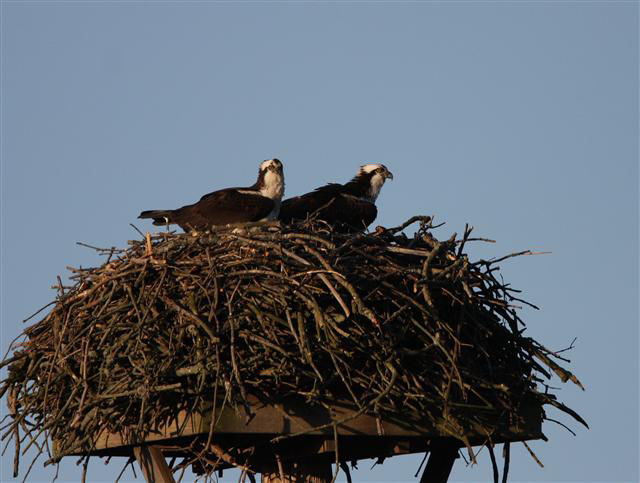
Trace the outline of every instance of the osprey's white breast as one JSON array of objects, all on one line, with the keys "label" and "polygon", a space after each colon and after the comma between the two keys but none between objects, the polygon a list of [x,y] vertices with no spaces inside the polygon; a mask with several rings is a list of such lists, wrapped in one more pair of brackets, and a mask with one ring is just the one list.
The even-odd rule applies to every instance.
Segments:
[{"label": "osprey's white breast", "polygon": [[279,202],[282,198],[284,194],[284,181],[283,176],[273,171],[269,170],[265,174],[263,181],[263,185],[260,189],[260,194],[273,200]]}]

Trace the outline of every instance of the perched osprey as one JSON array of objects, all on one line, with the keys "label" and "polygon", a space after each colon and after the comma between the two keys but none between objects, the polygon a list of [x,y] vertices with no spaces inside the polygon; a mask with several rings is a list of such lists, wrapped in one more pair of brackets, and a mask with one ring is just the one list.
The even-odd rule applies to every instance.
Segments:
[{"label": "perched osprey", "polygon": [[152,218],[154,225],[178,224],[184,231],[198,230],[203,231],[209,229],[213,225],[222,225],[232,223],[251,222],[277,219],[284,191],[284,183],[283,164],[277,159],[271,159],[261,162],[259,170],[258,179],[254,185],[246,188],[229,188],[220,190],[204,195],[197,203],[172,210],[153,210],[141,212],[138,218]]},{"label": "perched osprey", "polygon": [[375,202],[386,179],[393,179],[392,173],[382,164],[367,164],[360,167],[359,171],[353,179],[345,184],[330,183],[304,195],[290,198],[282,202],[279,218],[285,223],[291,223],[293,219],[302,220],[315,213],[316,218],[326,221],[335,227],[349,231],[363,229],[373,222],[378,214]]}]

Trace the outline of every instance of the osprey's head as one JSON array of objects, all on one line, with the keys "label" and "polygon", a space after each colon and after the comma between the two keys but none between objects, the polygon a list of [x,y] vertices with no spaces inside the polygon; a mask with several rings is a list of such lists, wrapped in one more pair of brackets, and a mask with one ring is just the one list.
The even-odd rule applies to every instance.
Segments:
[{"label": "osprey's head", "polygon": [[361,166],[356,178],[364,179],[368,179],[368,188],[365,197],[372,202],[375,202],[383,185],[387,179],[393,179],[393,174],[389,171],[385,165],[377,163],[371,163]]},{"label": "osprey's head", "polygon": [[283,166],[280,160],[274,158],[274,159],[265,160],[260,165],[258,179],[256,183],[256,188],[260,191],[261,195],[272,199],[278,202],[281,201],[284,194],[284,179]]}]

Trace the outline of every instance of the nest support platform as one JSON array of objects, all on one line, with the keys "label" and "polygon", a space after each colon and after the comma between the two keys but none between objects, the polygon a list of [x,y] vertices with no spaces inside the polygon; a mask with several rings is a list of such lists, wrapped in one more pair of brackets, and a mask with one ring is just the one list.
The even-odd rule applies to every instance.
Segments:
[{"label": "nest support platform", "polygon": [[[295,481],[332,482],[332,463],[345,469],[345,464],[373,458],[383,459],[392,456],[425,452],[430,455],[421,482],[446,482],[460,448],[465,446],[460,440],[448,436],[442,428],[447,424],[443,418],[442,427],[435,427],[430,421],[400,416],[382,418],[364,413],[347,401],[336,402],[328,408],[293,399],[277,404],[264,404],[251,397],[250,416],[226,406],[216,415],[209,409],[192,413],[181,412],[169,423],[159,427],[141,439],[133,432],[111,433],[105,430],[97,436],[92,456],[105,457],[127,457],[136,459],[146,480],[150,482],[175,482],[173,474],[190,465],[195,472],[208,473],[207,462],[218,470],[237,467],[252,475],[261,473],[263,482]],[[541,405],[533,400],[522,405],[518,420],[505,420],[497,415],[486,415],[495,422],[490,442],[494,444],[544,438],[541,429],[543,415]],[[467,435],[472,446],[487,444],[488,439],[485,427]],[[76,456],[86,456],[86,452],[79,447]],[[212,427],[212,416],[217,419]],[[171,468],[165,458],[172,462]]]}]

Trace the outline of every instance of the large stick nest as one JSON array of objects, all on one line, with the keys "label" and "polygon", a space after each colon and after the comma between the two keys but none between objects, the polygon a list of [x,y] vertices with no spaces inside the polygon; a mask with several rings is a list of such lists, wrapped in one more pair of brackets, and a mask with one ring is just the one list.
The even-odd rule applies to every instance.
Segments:
[{"label": "large stick nest", "polygon": [[[8,376],[1,388],[1,395],[8,391],[10,418],[5,430],[16,446],[16,454],[32,445],[46,453],[43,439],[51,438],[58,444],[53,463],[76,447],[91,451],[95,435],[105,429],[117,432],[128,426],[144,435],[182,410],[191,411],[213,398],[245,411],[249,395],[271,403],[291,395],[303,396],[310,404],[348,399],[364,412],[429,419],[442,431],[467,443],[466,432],[470,427],[491,429],[486,413],[518,417],[518,407],[527,398],[554,405],[582,421],[577,414],[556,400],[543,382],[552,375],[581,384],[556,361],[562,358],[526,336],[515,305],[523,305],[516,292],[496,276],[501,259],[470,261],[464,251],[472,230],[466,229],[461,239],[435,240],[429,217],[414,217],[402,226],[369,234],[342,234],[321,223],[310,223],[283,227],[270,225],[234,230],[228,229],[196,236],[166,233],[131,242],[127,250],[100,250],[109,258],[101,267],[73,270],[73,287],[60,286],[52,311],[26,330],[2,365],[8,365]],[[411,238],[402,231],[419,220],[421,226]]]}]

